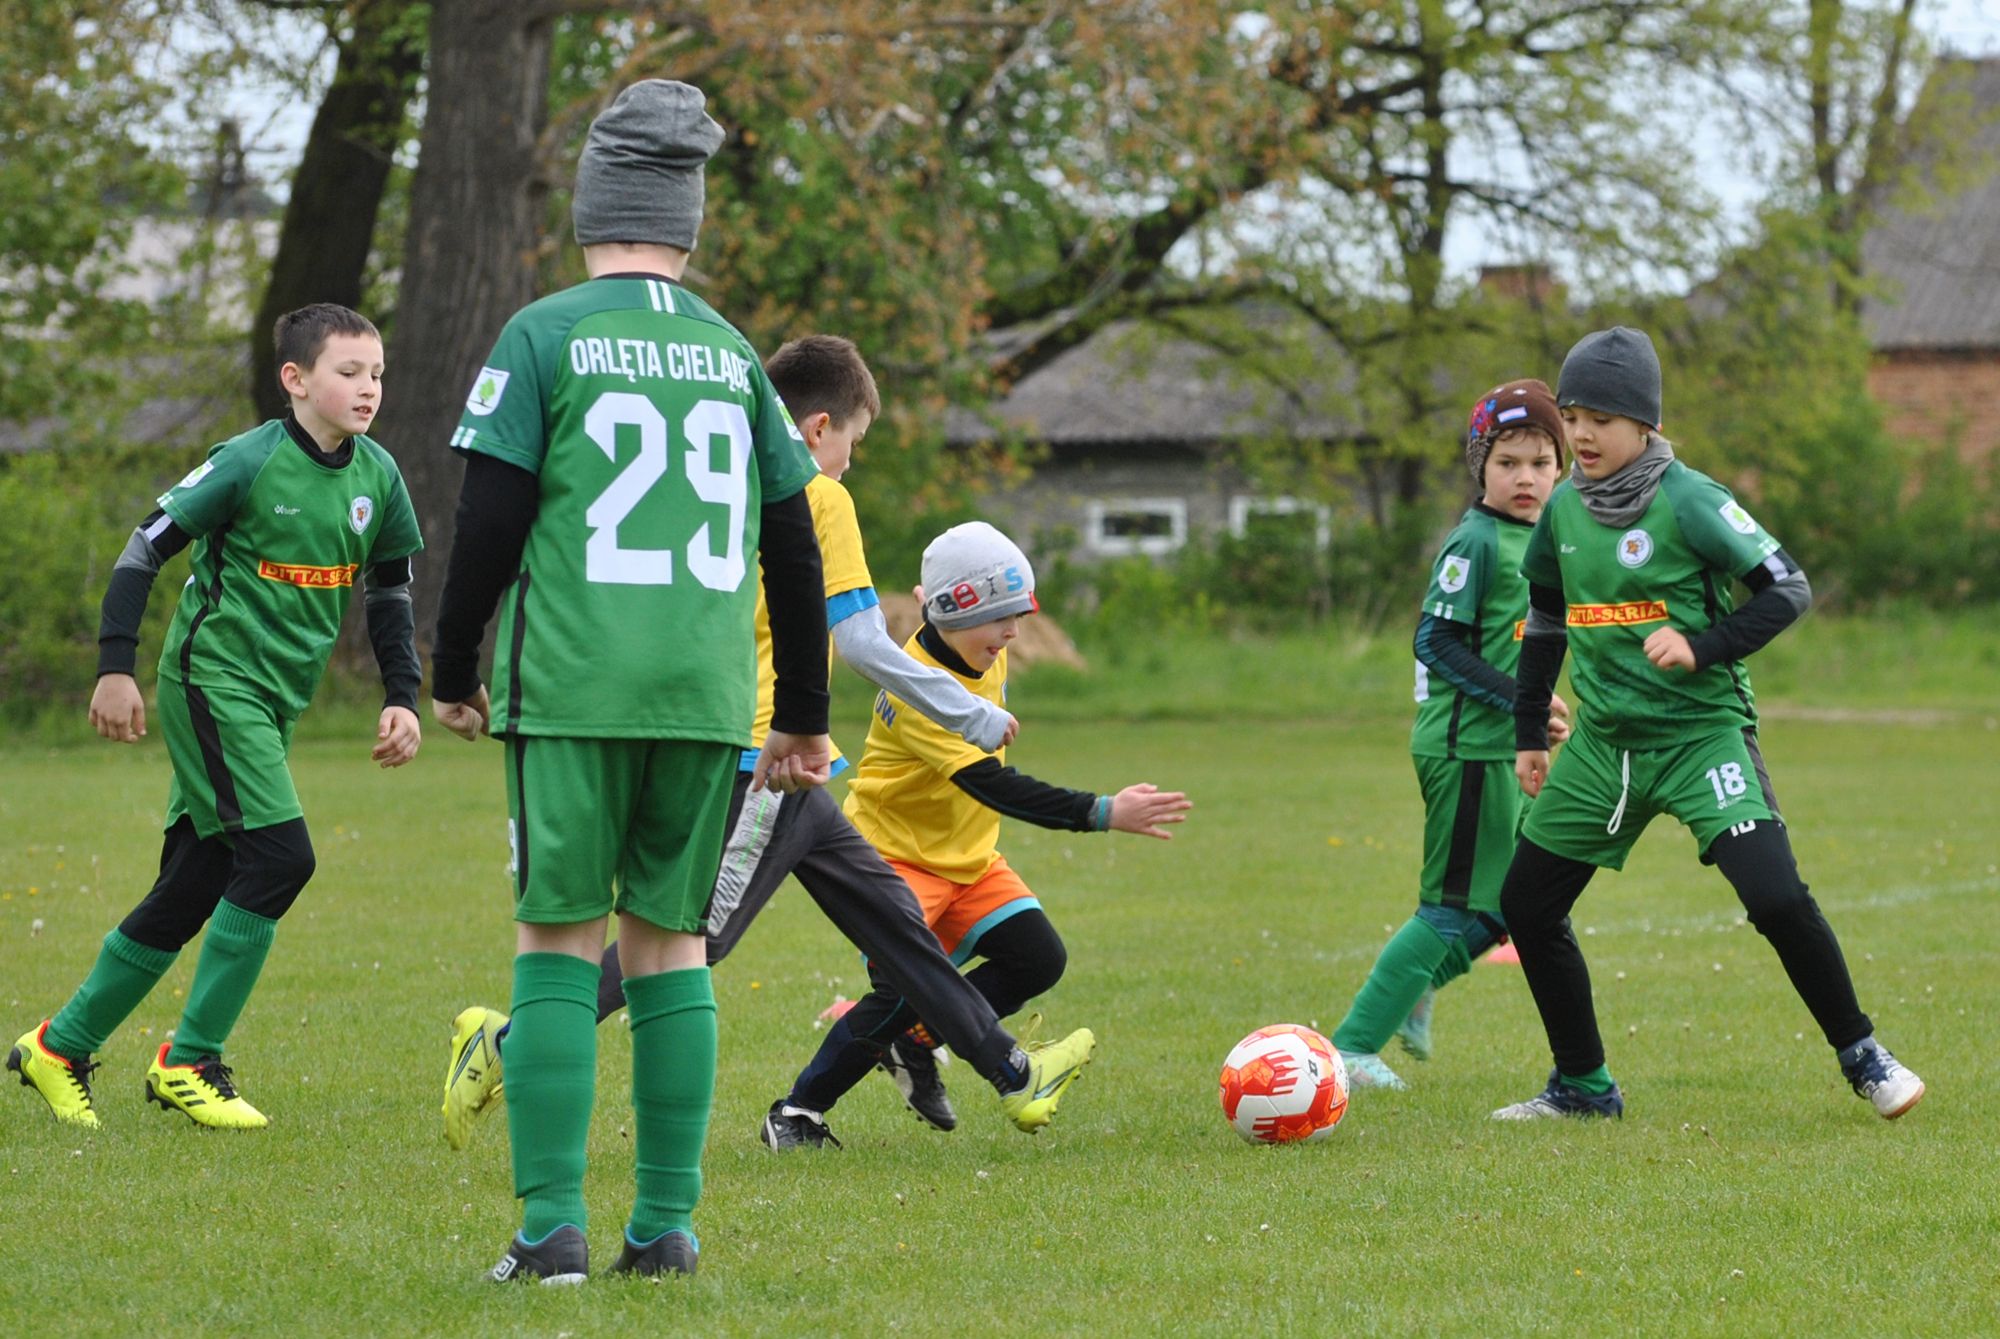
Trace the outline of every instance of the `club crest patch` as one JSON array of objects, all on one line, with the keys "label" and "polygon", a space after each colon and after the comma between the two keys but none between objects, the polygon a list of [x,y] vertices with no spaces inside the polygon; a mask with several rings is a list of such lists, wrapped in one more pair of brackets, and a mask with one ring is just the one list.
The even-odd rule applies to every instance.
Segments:
[{"label": "club crest patch", "polygon": [[1438,584],[1440,589],[1447,593],[1455,593],[1463,589],[1469,577],[1471,565],[1469,559],[1456,555],[1449,555],[1443,560],[1438,573]]},{"label": "club crest patch", "polygon": [[1722,504],[1718,512],[1732,529],[1744,535],[1754,535],[1758,528],[1757,523],[1741,504],[1732,499]]},{"label": "club crest patch", "polygon": [[1654,551],[1654,540],[1644,529],[1631,529],[1619,538],[1617,554],[1620,563],[1629,568],[1638,568],[1648,562]]},{"label": "club crest patch", "polygon": [[375,505],[370,497],[363,495],[353,499],[350,506],[349,518],[350,526],[357,535],[365,533],[375,514]]},{"label": "club crest patch", "polygon": [[509,371],[484,366],[476,378],[466,403],[467,412],[477,416],[488,416],[495,412],[499,405],[511,375]]}]

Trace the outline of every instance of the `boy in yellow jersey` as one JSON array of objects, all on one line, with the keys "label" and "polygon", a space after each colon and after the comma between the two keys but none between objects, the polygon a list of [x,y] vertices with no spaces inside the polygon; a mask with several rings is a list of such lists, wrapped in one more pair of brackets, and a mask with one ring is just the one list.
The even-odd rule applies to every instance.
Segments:
[{"label": "boy in yellow jersey", "polygon": [[[938,1029],[999,1090],[1006,1114],[1023,1129],[1037,1128],[1054,1114],[1056,1100],[1032,1098],[1042,1072],[1083,1042],[1076,1038],[1029,1056],[1001,1026],[992,1008],[942,953],[911,893],[819,788],[789,795],[750,788],[758,751],[743,753],[732,799],[726,843],[707,918],[707,960],[711,966],[727,956],[788,875],[795,874],[832,922],[881,969],[879,979],[917,1002]],[[818,334],[790,342],[769,359],[765,369],[821,470],[804,487],[822,557],[828,623],[842,658],[871,681],[894,690],[977,752],[1005,746],[1019,727],[1003,705],[973,694],[947,671],[915,660],[889,639],[866,561],[852,499],[839,482],[880,409],[879,393],[867,365],[851,340]],[[497,1011],[473,1006],[458,1015],[444,1106],[446,1139],[457,1149],[467,1145],[474,1118],[502,1093],[501,1048],[509,1020]],[[760,593],[757,623],[758,699],[752,738],[761,745],[771,725],[775,680],[770,627]],[[603,953],[598,1002],[599,1021],[626,1007],[618,945]],[[917,1106],[928,1092],[899,1064],[886,1032],[877,1053]],[[834,772],[848,766],[835,748]]]},{"label": "boy in yellow jersey", "polygon": [[[846,814],[915,893],[939,942],[955,963],[984,958],[967,976],[1002,1018],[1058,982],[1066,965],[1066,949],[1037,899],[996,848],[1002,814],[1050,828],[1082,832],[1115,830],[1166,839],[1192,806],[1184,795],[1140,783],[1108,796],[1050,786],[1004,765],[1004,749],[984,749],[955,737],[886,688],[878,697],[864,755],[849,786]],[[924,625],[905,647],[918,662],[953,674],[973,693],[999,707],[1006,697],[1007,645],[1017,636],[1021,617],[1036,611],[1033,570],[1019,548],[989,524],[973,522],[948,530],[926,549],[922,567]],[[830,1029],[818,1052],[764,1119],[763,1140],[778,1150],[833,1143],[825,1114],[878,1060],[872,1039],[902,1034],[896,1049],[934,1047],[936,1027],[921,1003],[880,984]],[[1053,1097],[1071,1082],[1091,1054],[1086,1046],[1071,1066],[1043,1077]]]}]

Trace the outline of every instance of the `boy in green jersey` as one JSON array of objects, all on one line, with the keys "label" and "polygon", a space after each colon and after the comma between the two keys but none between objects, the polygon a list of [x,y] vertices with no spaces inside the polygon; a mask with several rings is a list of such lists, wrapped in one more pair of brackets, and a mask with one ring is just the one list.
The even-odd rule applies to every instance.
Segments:
[{"label": "boy in green jersey", "polygon": [[[1333,1037],[1354,1086],[1404,1088],[1405,1083],[1379,1054],[1391,1035],[1399,1035],[1415,1059],[1430,1056],[1430,1013],[1436,989],[1465,973],[1473,960],[1502,940],[1499,887],[1516,840],[1522,803],[1512,775],[1514,679],[1528,594],[1518,568],[1529,534],[1560,474],[1564,429],[1551,390],[1540,380],[1519,380],[1498,386],[1475,401],[1465,439],[1466,460],[1481,496],[1447,538],[1435,562],[1415,635],[1417,713],[1410,745],[1425,804],[1424,853],[1417,911],[1385,946]],[[1559,698],[1552,701],[1551,734],[1558,743],[1568,733],[1567,708]]]},{"label": "boy in green jersey", "polygon": [[358,574],[365,584],[368,629],[387,693],[372,756],[385,768],[413,759],[421,740],[414,705],[420,680],[408,586],[421,535],[399,471],[391,456],[365,432],[381,408],[382,341],[369,321],[344,307],[321,303],[281,317],[274,331],[281,378],[292,412],[212,448],[205,461],[159,498],[116,562],[103,600],[98,683],[90,705],[90,722],[106,738],[132,743],[146,733],[145,706],[133,675],[138,633],[153,582],[166,560],[192,542],[191,571],[160,657],[156,707],[173,769],[159,877],[147,897],[107,937],[90,975],[56,1015],[19,1039],[6,1062],[64,1120],[96,1128],[90,1060],[206,923],[207,932],[181,1021],[147,1069],[147,1098],[210,1128],[258,1128],[269,1120],[236,1091],[223,1048],[261,972],[278,923],[314,872],[314,853],[286,761],[291,733],[325,669]]},{"label": "boy in green jersey", "polygon": [[[1656,427],[1661,421],[1661,370],[1648,336],[1620,326],[1588,336],[1569,351],[1557,393],[1576,467],[1545,508],[1522,559],[1530,600],[1515,703],[1516,772],[1524,792],[1536,799],[1502,890],[1501,906],[1551,1043],[1555,1067],[1542,1094],[1494,1113],[1499,1120],[1623,1114],[1623,1098],[1606,1068],[1584,961],[1569,923],[1570,909],[1598,867],[1619,869],[1651,818],[1670,814],[1692,830],[1702,862],[1715,865],[1734,888],[1752,925],[1769,941],[1852,1085],[1884,1119],[1902,1116],[1924,1095],[1924,1083],[1875,1041],[1835,936],[1800,877],[1758,743],[1754,700],[1744,660],[1806,612],[1811,592],[1800,566],[1722,485],[1680,463]],[[1571,642],[1580,718],[1560,760],[1550,769],[1546,707]],[[1729,585],[1739,579],[1753,594],[1735,609]]]},{"label": "boy in green jersey", "polygon": [[[750,787],[791,793],[827,780],[827,630],[821,562],[805,488],[817,466],[743,335],[679,283],[702,219],[703,165],[724,139],[697,88],[650,79],[626,89],[592,124],[577,172],[572,216],[590,280],[531,304],[511,318],[474,384],[453,442],[467,469],[435,640],[433,706],[439,721],[468,739],[485,727],[504,738],[518,933],[504,1085],[522,1225],[491,1277],[577,1283],[588,1275],[583,1184],[594,1086],[598,988],[609,913],[616,912],[632,1043],[636,1194],[615,1273],[694,1273],[699,1249],[691,1226],[714,1084],[717,1026],[704,937],[739,760],[751,741],[758,680],[754,625],[761,558],[775,670],[772,716]],[[483,630],[504,592],[491,697],[476,673]]]}]

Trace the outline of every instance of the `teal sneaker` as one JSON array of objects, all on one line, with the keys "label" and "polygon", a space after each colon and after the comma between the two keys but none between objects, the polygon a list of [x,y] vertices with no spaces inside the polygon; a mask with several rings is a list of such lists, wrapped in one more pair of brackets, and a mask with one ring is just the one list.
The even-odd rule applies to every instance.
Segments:
[{"label": "teal sneaker", "polygon": [[1408,1084],[1386,1064],[1378,1053],[1353,1053],[1342,1051],[1340,1056],[1346,1071],[1350,1088],[1378,1088],[1390,1090],[1407,1090]]},{"label": "teal sneaker", "polygon": [[1435,988],[1427,988],[1395,1035],[1412,1058],[1420,1062],[1429,1060],[1433,1054],[1431,1030],[1433,1011],[1437,993]]}]

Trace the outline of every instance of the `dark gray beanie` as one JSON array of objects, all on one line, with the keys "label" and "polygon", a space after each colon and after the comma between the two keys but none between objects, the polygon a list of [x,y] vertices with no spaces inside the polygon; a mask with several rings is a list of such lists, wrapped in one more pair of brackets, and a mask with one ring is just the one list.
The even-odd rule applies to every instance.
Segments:
[{"label": "dark gray beanie", "polygon": [[1567,354],[1559,376],[1557,404],[1565,408],[1575,405],[1632,418],[1656,430],[1662,424],[1662,379],[1660,363],[1650,338],[1642,331],[1620,326],[1586,335]]},{"label": "dark gray beanie", "polygon": [[580,245],[611,242],[664,244],[693,251],[704,208],[703,166],[725,139],[723,130],[706,113],[702,91],[682,82],[654,79],[632,85],[592,122],[579,162],[572,205],[575,236]]}]

